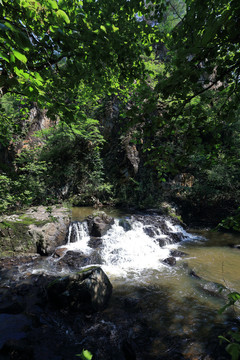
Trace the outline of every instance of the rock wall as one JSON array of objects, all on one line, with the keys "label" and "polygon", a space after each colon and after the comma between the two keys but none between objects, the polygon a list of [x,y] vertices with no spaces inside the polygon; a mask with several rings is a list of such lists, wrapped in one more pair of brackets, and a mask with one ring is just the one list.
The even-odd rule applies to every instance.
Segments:
[{"label": "rock wall", "polygon": [[29,209],[23,214],[19,215],[3,216],[0,219],[0,256],[25,253],[37,253],[41,255],[51,255],[54,251],[56,247],[64,244],[70,220],[70,210],[66,208],[58,206],[48,207],[41,206],[37,207],[33,207]]}]

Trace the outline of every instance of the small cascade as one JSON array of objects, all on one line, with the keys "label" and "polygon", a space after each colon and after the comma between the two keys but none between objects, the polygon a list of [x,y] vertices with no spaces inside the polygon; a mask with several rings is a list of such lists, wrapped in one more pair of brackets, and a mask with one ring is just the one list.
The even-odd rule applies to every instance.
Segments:
[{"label": "small cascade", "polygon": [[145,269],[158,269],[163,266],[161,262],[164,259],[169,256],[169,249],[161,249],[155,238],[152,238],[144,232],[144,226],[141,222],[133,221],[131,225],[131,230],[125,231],[123,227],[119,226],[119,222],[116,220],[113,226],[103,238],[103,248],[101,254],[102,259],[111,271],[115,272],[123,270],[137,271],[138,272]]},{"label": "small cascade", "polygon": [[170,230],[172,234],[178,234],[180,237],[181,241],[187,240],[188,241],[192,241],[205,240],[205,238],[201,236],[193,234],[190,233],[185,230],[184,229],[182,226],[178,225],[174,225],[168,220],[166,220],[166,224]]},{"label": "small cascade", "polygon": [[85,238],[89,238],[89,234],[88,230],[87,223],[86,221],[81,222],[77,221],[73,221],[69,226],[67,238],[67,244],[73,243],[74,242],[78,242],[83,239]]},{"label": "small cascade", "polygon": [[92,248],[92,239],[89,234],[87,221],[75,221],[70,224],[65,249],[79,252],[82,256],[86,255],[92,265],[95,261],[103,267],[107,273],[126,274],[130,272],[135,274],[147,270],[159,270],[166,266],[162,261],[171,256],[171,248],[179,246],[176,244],[185,239],[196,239],[197,237],[188,233],[179,225],[173,224],[170,217],[146,215],[140,216],[136,215],[129,218],[119,220],[115,219],[114,223],[104,236],[98,239],[100,246]]},{"label": "small cascade", "polygon": [[88,253],[92,250],[91,249],[88,245],[90,238],[87,223],[86,221],[81,222],[79,221],[73,221],[69,226],[67,237],[67,244],[63,247],[67,247],[70,250],[80,250],[84,252]]}]

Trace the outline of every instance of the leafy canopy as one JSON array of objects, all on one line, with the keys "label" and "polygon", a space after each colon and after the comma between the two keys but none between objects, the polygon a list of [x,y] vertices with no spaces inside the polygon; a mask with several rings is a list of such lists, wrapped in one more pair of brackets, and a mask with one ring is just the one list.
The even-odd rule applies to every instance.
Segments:
[{"label": "leafy canopy", "polygon": [[62,115],[65,121],[70,121],[72,113],[75,108],[76,94],[82,82],[99,94],[106,92],[110,93],[119,88],[125,83],[131,83],[144,76],[144,67],[140,56],[144,50],[148,50],[152,39],[156,37],[158,27],[150,25],[145,19],[150,17],[153,8],[158,4],[158,9],[155,16],[160,19],[164,5],[156,1],[147,2],[132,0],[128,1],[122,0],[113,1],[109,0],[82,0],[58,0],[3,0],[0,9],[0,68],[1,74],[0,87],[2,95],[8,92],[17,93],[27,96],[29,100],[38,101],[39,106],[45,106],[49,109],[51,114]]}]

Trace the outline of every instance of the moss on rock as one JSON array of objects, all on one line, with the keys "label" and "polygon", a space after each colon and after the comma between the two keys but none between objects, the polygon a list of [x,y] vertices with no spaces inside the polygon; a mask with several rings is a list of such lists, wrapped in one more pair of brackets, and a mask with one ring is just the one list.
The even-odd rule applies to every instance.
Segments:
[{"label": "moss on rock", "polygon": [[24,223],[20,222],[8,221],[0,222],[0,256],[8,255],[9,257],[9,253],[28,252],[36,252],[36,246],[33,241],[33,240],[28,231],[28,225]]},{"label": "moss on rock", "polygon": [[37,208],[30,208],[23,214],[15,214],[7,216],[2,216],[0,219],[0,256],[8,256],[17,253],[38,253],[42,255],[48,255],[53,251],[55,247],[63,244],[66,234],[69,221],[69,209],[53,207],[50,214],[48,208],[41,206]]}]

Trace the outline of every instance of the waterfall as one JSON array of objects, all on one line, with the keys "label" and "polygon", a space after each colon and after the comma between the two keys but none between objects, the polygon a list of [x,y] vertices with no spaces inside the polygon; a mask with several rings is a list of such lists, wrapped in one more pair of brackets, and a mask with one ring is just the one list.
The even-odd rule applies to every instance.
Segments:
[{"label": "waterfall", "polygon": [[91,252],[91,248],[87,245],[90,239],[87,223],[86,221],[81,222],[77,221],[73,221],[75,222],[70,223],[67,236],[67,243],[65,247],[69,249],[70,250],[80,250],[88,254]]},{"label": "waterfall", "polygon": [[[113,226],[103,238],[103,249],[101,255],[104,262],[107,265],[113,270],[119,268],[123,270],[135,270],[137,271],[145,269],[158,269],[164,265],[160,261],[169,256],[169,249],[160,247],[156,239],[151,237],[144,232],[144,226],[141,222],[135,221],[132,224],[132,229],[126,232],[119,224],[116,220]],[[162,237],[166,237],[162,233]],[[156,236],[160,236],[156,234]]]},{"label": "waterfall", "polygon": [[[134,216],[126,220],[122,220],[115,219],[114,223],[110,229],[100,240],[101,245],[97,250],[99,253],[103,267],[108,273],[136,272],[140,272],[144,270],[151,269],[159,270],[165,266],[162,261],[170,256],[170,252],[173,247],[176,248],[181,240],[196,240],[197,236],[188,233],[179,225],[174,225],[170,220],[160,216],[154,216]],[[70,224],[67,240],[67,248],[72,250],[79,251],[89,256],[97,249],[92,249],[89,245],[90,237],[86,220],[82,222],[75,221]]]}]

